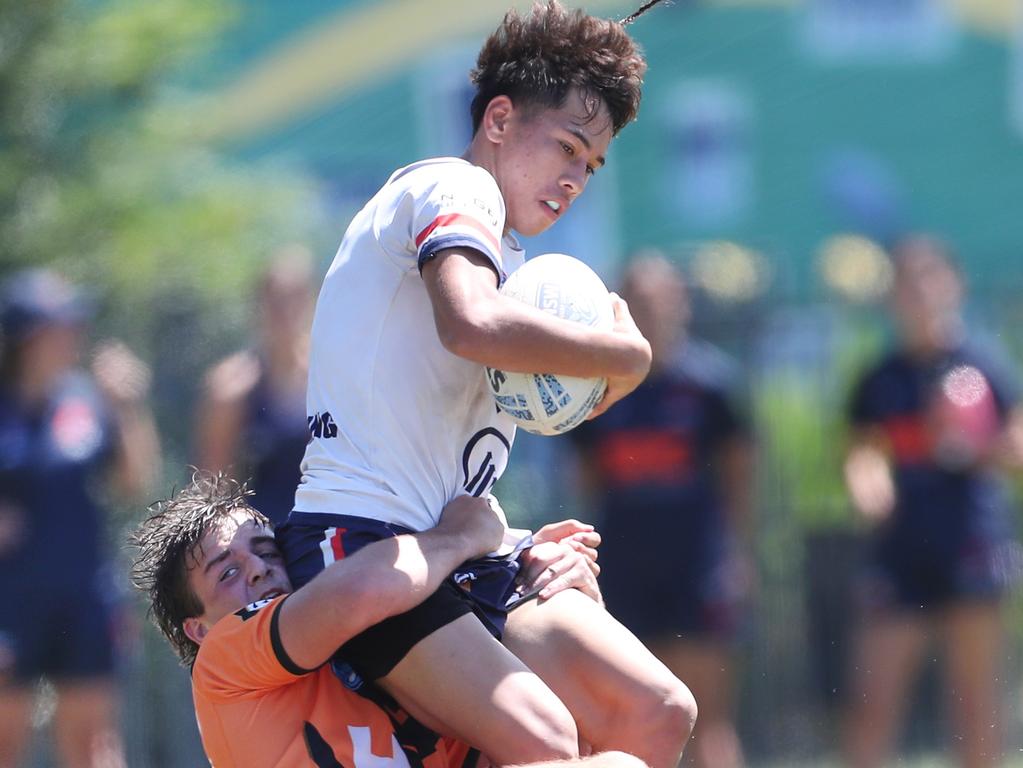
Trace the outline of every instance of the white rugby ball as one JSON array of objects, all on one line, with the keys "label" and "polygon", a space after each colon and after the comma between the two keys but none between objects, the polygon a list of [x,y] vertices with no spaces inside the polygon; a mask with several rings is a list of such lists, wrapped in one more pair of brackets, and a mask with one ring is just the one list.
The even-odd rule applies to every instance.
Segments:
[{"label": "white rugby ball", "polygon": [[[545,373],[520,373],[503,371],[487,367],[487,375],[497,406],[525,430],[536,434],[552,435],[566,432],[579,424],[588,416],[604,394],[607,382],[602,378],[589,379]],[[614,321],[613,308],[608,290],[598,275],[582,261],[568,255],[552,253],[537,256],[527,261],[510,275],[501,288],[501,293],[529,304],[558,317],[599,329],[611,330]]]}]

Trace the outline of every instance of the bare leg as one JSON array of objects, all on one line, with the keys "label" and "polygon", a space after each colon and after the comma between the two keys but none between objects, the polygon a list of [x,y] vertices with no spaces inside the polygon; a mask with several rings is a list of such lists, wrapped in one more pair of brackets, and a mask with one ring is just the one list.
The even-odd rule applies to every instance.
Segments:
[{"label": "bare leg", "polygon": [[510,613],[504,644],[551,686],[575,717],[581,737],[597,751],[618,750],[638,756],[654,768],[676,768],[696,718],[696,704],[688,688],[661,663],[630,632],[593,600],[574,590],[567,590],[541,604],[530,602]]},{"label": "bare leg", "polygon": [[923,619],[901,615],[869,618],[861,630],[854,653],[848,718],[844,735],[844,747],[848,764],[853,768],[878,768],[885,764],[901,725],[908,688],[914,677],[927,642],[927,625]]},{"label": "bare leg", "polygon": [[571,714],[545,683],[489,634],[474,616],[466,615],[439,629],[418,643],[388,675],[378,681],[409,713],[431,728],[456,736],[479,749],[495,764],[506,765],[578,757],[578,736]]},{"label": "bare leg", "polygon": [[18,766],[27,747],[31,736],[31,727],[30,718],[34,695],[33,688],[9,685],[0,687],[0,768],[14,768]]},{"label": "bare leg", "polygon": [[954,744],[964,768],[984,768],[999,764],[1002,752],[1002,724],[998,685],[1003,637],[1000,607],[995,601],[962,603],[946,609],[941,618],[946,664],[947,698],[954,737]]},{"label": "bare leg", "polygon": [[57,708],[55,718],[55,726],[58,749],[64,768],[125,768],[125,760],[122,739],[118,721],[118,699],[114,682],[106,680],[84,682],[62,683],[57,686]]},{"label": "bare leg", "polygon": [[699,704],[699,719],[686,750],[685,764],[703,768],[740,768],[744,763],[741,746],[734,724],[733,658],[729,649],[710,642],[690,642],[679,640],[666,640],[649,646],[651,650],[679,679],[685,680]]}]

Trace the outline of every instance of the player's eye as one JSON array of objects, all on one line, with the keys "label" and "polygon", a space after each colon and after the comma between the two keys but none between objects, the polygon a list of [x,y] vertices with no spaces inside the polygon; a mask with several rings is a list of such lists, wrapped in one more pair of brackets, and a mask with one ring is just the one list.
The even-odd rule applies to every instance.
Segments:
[{"label": "player's eye", "polygon": [[232,577],[238,570],[237,566],[231,566],[223,570],[218,580],[218,581],[222,582]]},{"label": "player's eye", "polygon": [[595,174],[597,169],[592,165],[587,165],[586,171],[587,175],[592,176]]},{"label": "player's eye", "polygon": [[562,148],[564,152],[570,156],[574,156],[575,152],[574,148],[565,141],[560,142]]},{"label": "player's eye", "polygon": [[262,559],[274,561],[282,559],[282,555],[277,549],[271,549],[258,554]]}]

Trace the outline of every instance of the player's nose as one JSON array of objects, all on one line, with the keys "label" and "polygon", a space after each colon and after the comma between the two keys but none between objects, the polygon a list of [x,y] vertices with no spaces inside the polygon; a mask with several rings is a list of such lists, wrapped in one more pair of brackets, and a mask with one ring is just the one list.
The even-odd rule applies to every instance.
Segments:
[{"label": "player's nose", "polygon": [[574,164],[565,169],[560,180],[560,186],[570,201],[574,200],[584,189],[586,181],[586,167],[584,163],[582,165]]},{"label": "player's nose", "polygon": [[246,564],[246,571],[249,583],[255,583],[267,577],[271,570],[272,566],[267,560],[254,553],[249,555]]}]

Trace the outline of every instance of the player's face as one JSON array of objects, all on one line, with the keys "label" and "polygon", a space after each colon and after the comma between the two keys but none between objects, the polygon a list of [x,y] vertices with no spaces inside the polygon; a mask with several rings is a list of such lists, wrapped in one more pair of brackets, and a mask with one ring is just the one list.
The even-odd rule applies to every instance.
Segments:
[{"label": "player's face", "polygon": [[612,136],[612,124],[606,107],[602,101],[593,97],[585,97],[580,89],[572,89],[560,108],[541,108],[512,109],[505,128],[501,135],[493,171],[506,205],[508,227],[525,236],[532,236],[543,232],[564,215],[589,182],[591,176],[603,166]]},{"label": "player's face", "polygon": [[622,294],[627,301],[635,323],[651,345],[655,364],[659,365],[666,362],[680,340],[684,338],[690,317],[688,293],[684,282],[672,270],[655,265],[648,267],[641,263],[627,275]]},{"label": "player's face", "polygon": [[[206,631],[219,620],[251,603],[291,592],[292,588],[285,569],[282,555],[275,542],[272,530],[238,512],[208,532],[194,552],[195,558],[188,571],[189,584],[206,611],[193,622],[193,629],[201,633],[199,639],[206,633],[196,627],[201,624]],[[189,630],[188,619],[184,629]]]},{"label": "player's face", "polygon": [[961,297],[961,286],[955,272],[940,256],[929,251],[923,245],[909,246],[898,266],[893,294],[895,314],[904,337],[911,346],[924,349],[941,348],[947,343],[949,334],[955,332],[958,327],[959,308]]}]

